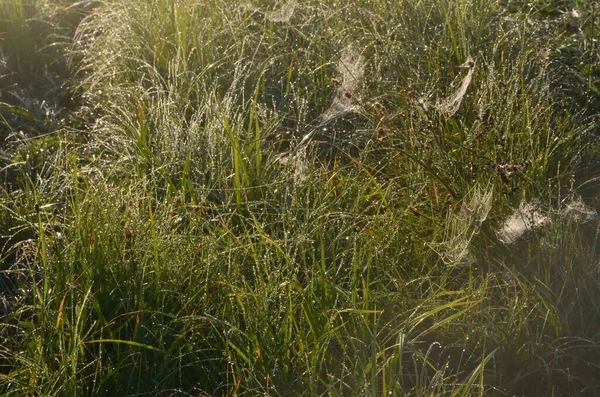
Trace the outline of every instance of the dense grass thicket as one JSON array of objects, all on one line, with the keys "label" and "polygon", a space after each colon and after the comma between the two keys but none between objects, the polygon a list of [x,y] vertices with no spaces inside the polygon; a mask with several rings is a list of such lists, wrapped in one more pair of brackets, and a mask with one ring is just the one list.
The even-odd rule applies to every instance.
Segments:
[{"label": "dense grass thicket", "polygon": [[592,0],[355,0],[351,1],[211,0],[1,0],[0,11],[0,394],[11,396],[474,396],[600,396],[600,119],[600,8]]}]

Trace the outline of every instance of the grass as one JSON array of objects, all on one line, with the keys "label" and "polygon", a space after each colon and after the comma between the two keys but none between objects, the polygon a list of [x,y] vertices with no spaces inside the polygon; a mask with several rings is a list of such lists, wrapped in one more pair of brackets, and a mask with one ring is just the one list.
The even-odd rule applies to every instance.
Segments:
[{"label": "grass", "polygon": [[584,1],[424,1],[390,4],[378,0],[342,5],[317,1],[297,2],[156,1],[86,2],[8,0],[0,4],[0,117],[2,190],[0,196],[1,263],[0,274],[0,390],[7,395],[370,395],[416,396],[425,395],[594,395],[598,393],[600,267],[598,259],[598,111],[597,6]]}]

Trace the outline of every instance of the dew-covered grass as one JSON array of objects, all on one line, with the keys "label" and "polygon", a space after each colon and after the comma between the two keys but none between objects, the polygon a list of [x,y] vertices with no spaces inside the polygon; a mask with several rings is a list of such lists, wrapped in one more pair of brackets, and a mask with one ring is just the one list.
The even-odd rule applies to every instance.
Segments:
[{"label": "dew-covered grass", "polygon": [[598,115],[599,108],[598,9],[594,2],[571,0],[274,1],[190,0],[58,1],[0,1],[0,259],[0,393],[11,396],[218,395],[340,396],[595,395],[600,392],[600,270],[598,200],[600,171]]}]

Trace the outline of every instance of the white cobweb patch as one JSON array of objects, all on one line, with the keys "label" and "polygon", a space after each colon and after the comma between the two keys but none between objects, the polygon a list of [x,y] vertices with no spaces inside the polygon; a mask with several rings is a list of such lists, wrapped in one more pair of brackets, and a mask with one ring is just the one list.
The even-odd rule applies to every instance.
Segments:
[{"label": "white cobweb patch", "polygon": [[462,201],[461,210],[456,214],[449,210],[446,221],[444,240],[439,243],[432,243],[431,246],[438,254],[444,262],[449,265],[457,265],[464,261],[468,254],[471,240],[479,231],[482,224],[486,219],[492,207],[493,199],[493,184],[489,183],[483,187],[478,184],[465,197]]},{"label": "white cobweb patch", "polygon": [[278,23],[282,23],[289,22],[293,16],[296,8],[296,0],[290,0],[284,4],[278,9],[270,11],[263,11],[256,7],[252,5],[247,5],[247,9],[253,12],[257,12],[260,14],[264,14],[265,19],[272,22]]},{"label": "white cobweb patch", "polygon": [[342,54],[337,66],[339,79],[336,80],[338,84],[335,96],[330,107],[321,115],[321,119],[322,123],[326,123],[334,119],[342,116],[348,113],[358,111],[359,109],[355,95],[361,81],[363,79],[365,63],[363,56],[352,49],[348,47]]},{"label": "white cobweb patch", "polygon": [[289,22],[291,19],[294,13],[296,5],[296,1],[289,1],[283,5],[280,9],[266,12],[265,15],[266,19],[272,22],[282,23],[283,22]]},{"label": "white cobweb patch", "polygon": [[592,221],[598,220],[598,213],[592,208],[583,203],[582,199],[578,198],[573,200],[564,206],[560,212],[561,217],[573,222],[577,224],[584,224],[588,223]]},{"label": "white cobweb patch", "polygon": [[468,69],[468,73],[463,79],[459,87],[454,94],[451,95],[447,98],[441,100],[436,104],[436,108],[442,113],[448,117],[453,116],[459,109],[466,92],[472,81],[475,68],[475,64],[472,58],[468,57],[467,61],[461,66]]},{"label": "white cobweb patch", "polygon": [[541,212],[537,204],[526,202],[528,201],[523,200],[518,207],[506,220],[501,228],[495,232],[499,240],[505,244],[511,244],[529,235],[536,230],[550,224],[550,218]]}]

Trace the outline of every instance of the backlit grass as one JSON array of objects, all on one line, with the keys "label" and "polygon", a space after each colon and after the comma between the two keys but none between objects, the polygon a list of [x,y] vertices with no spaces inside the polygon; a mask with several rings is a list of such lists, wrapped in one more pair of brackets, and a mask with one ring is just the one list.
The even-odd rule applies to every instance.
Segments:
[{"label": "backlit grass", "polygon": [[0,127],[2,150],[0,314],[0,390],[7,395],[323,395],[338,396],[595,395],[599,389],[600,263],[598,259],[598,44],[597,11],[593,3],[577,1],[356,1],[346,4],[323,2],[141,0],[84,2],[10,0],[0,5]]}]

